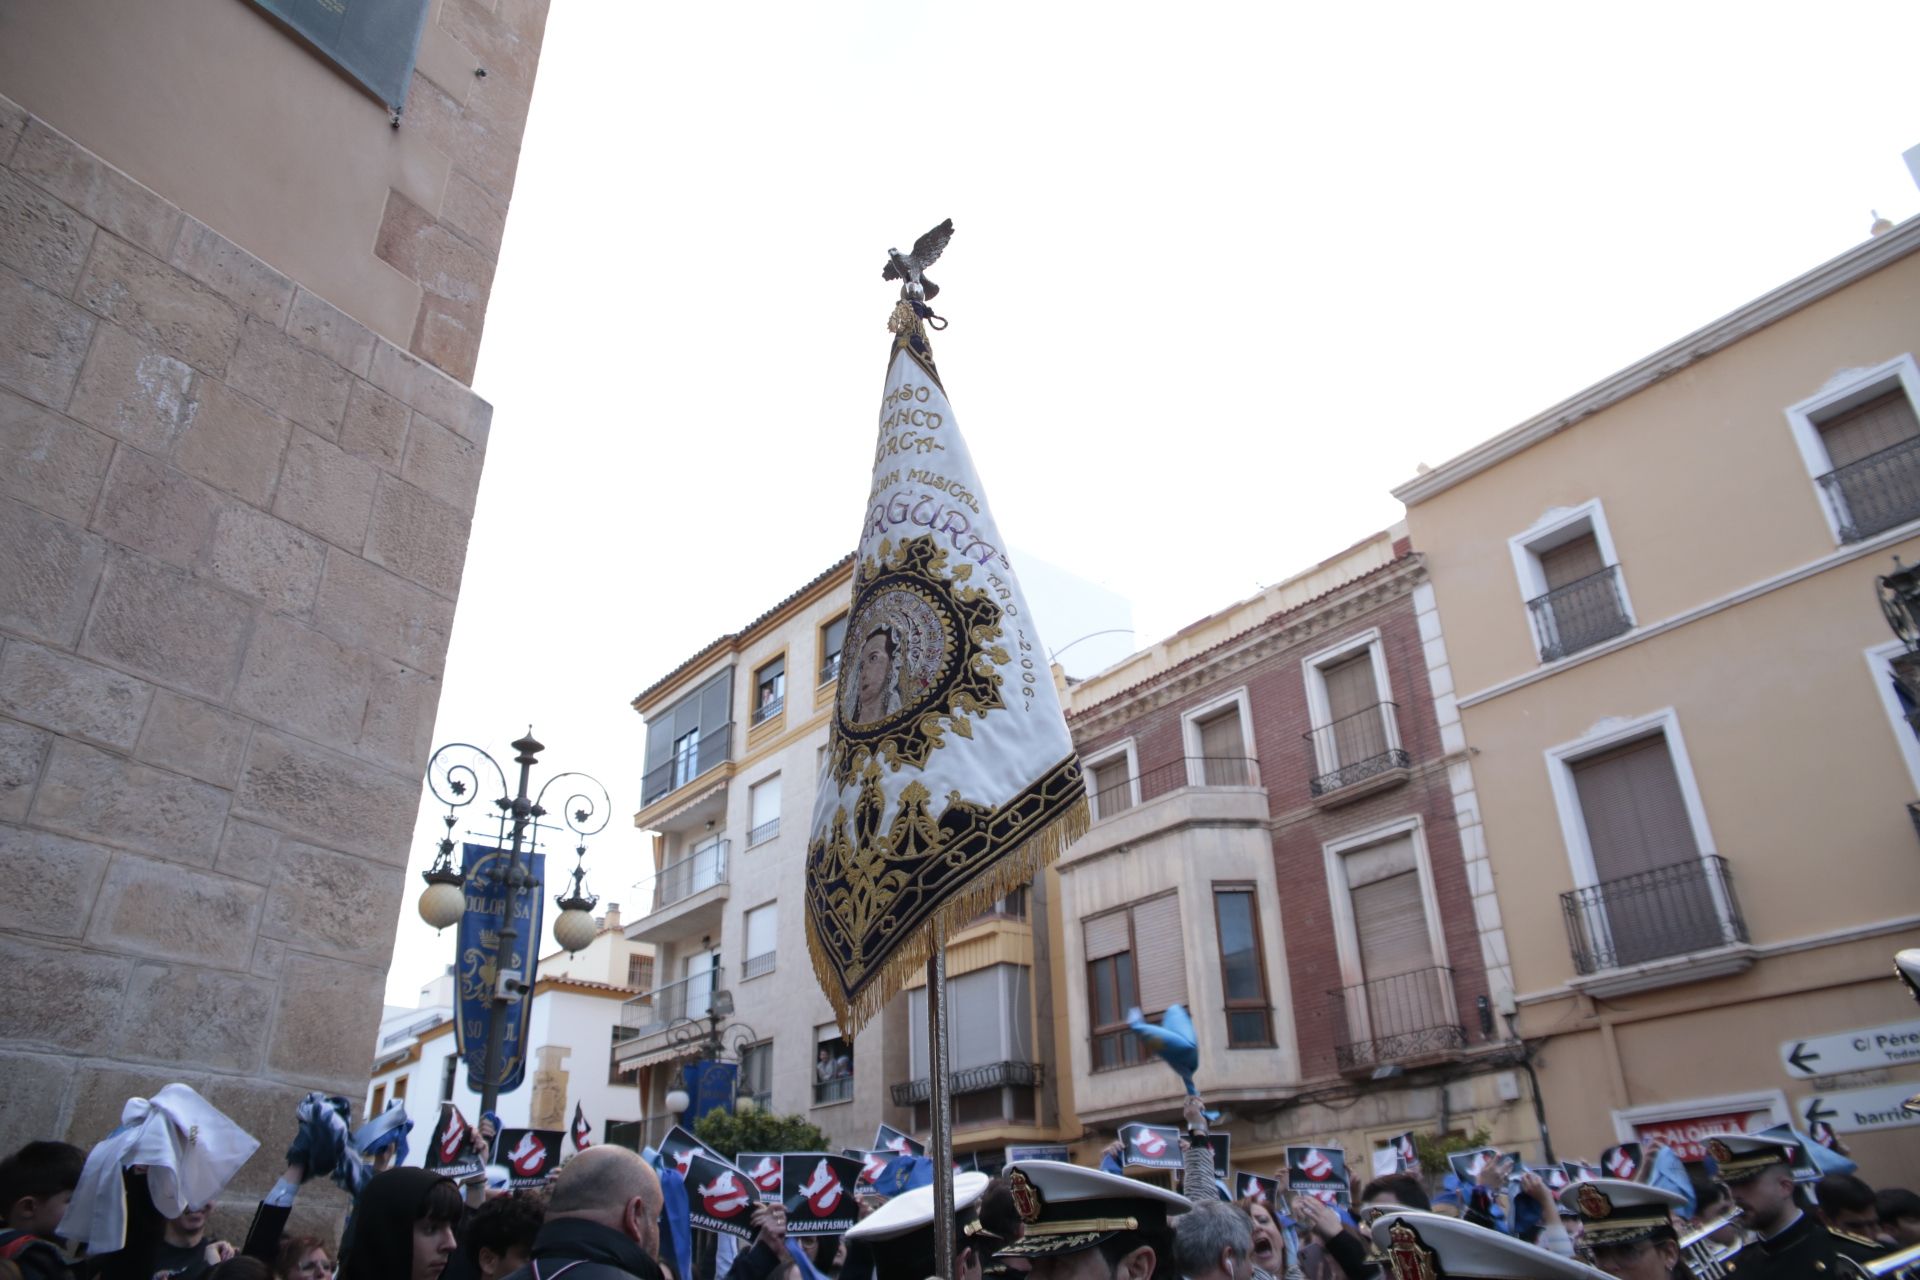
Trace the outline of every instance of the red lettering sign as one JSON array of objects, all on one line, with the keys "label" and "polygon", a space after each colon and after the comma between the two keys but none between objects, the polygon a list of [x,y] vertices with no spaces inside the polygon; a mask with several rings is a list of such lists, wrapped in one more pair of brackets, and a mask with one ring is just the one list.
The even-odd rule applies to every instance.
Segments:
[{"label": "red lettering sign", "polygon": [[1772,1112],[1765,1110],[1707,1115],[1638,1124],[1634,1125],[1636,1138],[1645,1145],[1658,1138],[1671,1148],[1686,1162],[1698,1162],[1706,1157],[1705,1144],[1710,1137],[1725,1134],[1743,1134],[1773,1124]]}]

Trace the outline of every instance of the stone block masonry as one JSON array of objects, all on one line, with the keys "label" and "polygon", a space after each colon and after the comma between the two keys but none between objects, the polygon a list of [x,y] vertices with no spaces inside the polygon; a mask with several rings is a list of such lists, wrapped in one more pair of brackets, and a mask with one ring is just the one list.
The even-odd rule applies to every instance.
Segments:
[{"label": "stone block masonry", "polygon": [[[0,833],[9,886],[0,910],[0,1152],[41,1136],[89,1144],[105,1135],[127,1097],[182,1079],[237,1117],[264,1145],[227,1196],[230,1212],[270,1185],[298,1098],[312,1088],[357,1098],[364,1092],[433,718],[482,466],[490,408],[459,381],[383,338],[11,102],[0,99]],[[423,271],[477,338],[480,311],[503,210],[463,179],[460,221],[478,231],[486,251],[454,243],[417,209],[386,247]],[[476,133],[457,140],[499,178],[498,139]],[[309,1227],[339,1213],[332,1191],[302,1197]],[[449,362],[466,377],[473,348]]]}]

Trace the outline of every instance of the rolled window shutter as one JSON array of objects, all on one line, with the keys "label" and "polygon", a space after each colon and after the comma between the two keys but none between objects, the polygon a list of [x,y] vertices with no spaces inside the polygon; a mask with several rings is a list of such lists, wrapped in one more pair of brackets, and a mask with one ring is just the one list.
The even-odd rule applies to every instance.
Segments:
[{"label": "rolled window shutter", "polygon": [[1588,532],[1562,545],[1540,553],[1539,559],[1549,590],[1570,584],[1599,572],[1606,566],[1594,534]]},{"label": "rolled window shutter", "polygon": [[750,795],[750,829],[758,829],[778,819],[780,815],[781,787],[780,779],[777,775],[753,786]]},{"label": "rolled window shutter", "polygon": [[1658,733],[1575,763],[1572,769],[1599,880],[1607,881],[1660,867],[1681,863],[1698,856],[1698,850],[1665,735]]},{"label": "rolled window shutter", "polygon": [[1124,910],[1083,921],[1083,931],[1086,949],[1086,960],[1091,962],[1127,951],[1129,946],[1128,916]]},{"label": "rolled window shutter", "polygon": [[1347,853],[1342,858],[1349,889],[1357,889],[1383,879],[1414,870],[1416,863],[1412,837],[1409,833]]},{"label": "rolled window shutter", "polygon": [[1903,390],[1896,389],[1819,424],[1819,429],[1833,467],[1840,468],[1920,434],[1920,422]]},{"label": "rolled window shutter", "polygon": [[1339,721],[1372,707],[1380,701],[1375,682],[1370,648],[1320,670],[1326,688],[1330,720]]},{"label": "rolled window shutter", "polygon": [[1365,979],[1370,982],[1433,966],[1434,960],[1417,872],[1407,871],[1370,882],[1352,891],[1351,898]]},{"label": "rolled window shutter", "polygon": [[1199,723],[1201,752],[1205,758],[1217,760],[1237,760],[1245,757],[1246,753],[1239,713],[1237,706]]},{"label": "rolled window shutter", "polygon": [[777,933],[776,905],[770,904],[749,911],[746,916],[746,956],[752,959],[775,951]]},{"label": "rolled window shutter", "polygon": [[1186,965],[1178,894],[1171,894],[1135,905],[1132,911],[1136,946],[1135,965],[1141,1005],[1145,1011],[1158,1012],[1175,1003],[1185,1004],[1187,998]]}]

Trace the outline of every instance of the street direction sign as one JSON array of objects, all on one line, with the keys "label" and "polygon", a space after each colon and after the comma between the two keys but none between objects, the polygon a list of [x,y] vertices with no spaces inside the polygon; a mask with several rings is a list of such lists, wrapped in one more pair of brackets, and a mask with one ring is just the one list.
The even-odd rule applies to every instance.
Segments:
[{"label": "street direction sign", "polygon": [[1801,1079],[1906,1063],[1920,1063],[1920,1020],[1916,1020],[1780,1042],[1780,1056],[1788,1076]]},{"label": "street direction sign", "polygon": [[1799,1112],[1807,1128],[1822,1120],[1840,1132],[1857,1132],[1920,1125],[1920,1114],[1905,1111],[1901,1103],[1920,1090],[1914,1081],[1812,1096],[1804,1100]]}]

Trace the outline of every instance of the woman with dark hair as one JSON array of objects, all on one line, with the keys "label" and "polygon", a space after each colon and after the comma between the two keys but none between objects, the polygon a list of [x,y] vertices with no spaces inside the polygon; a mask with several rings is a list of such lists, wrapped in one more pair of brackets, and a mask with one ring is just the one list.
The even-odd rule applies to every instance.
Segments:
[{"label": "woman with dark hair", "polygon": [[383,1171],[370,1180],[356,1202],[342,1254],[338,1280],[438,1280],[456,1248],[455,1226],[462,1217],[465,1202],[453,1180],[420,1168],[402,1167]]}]

